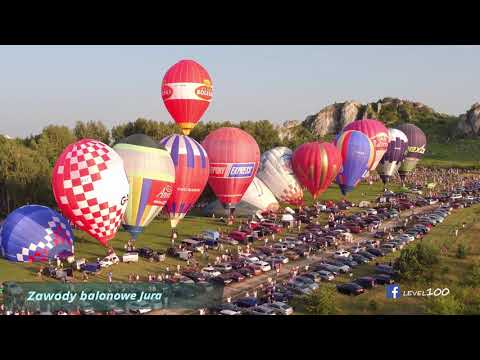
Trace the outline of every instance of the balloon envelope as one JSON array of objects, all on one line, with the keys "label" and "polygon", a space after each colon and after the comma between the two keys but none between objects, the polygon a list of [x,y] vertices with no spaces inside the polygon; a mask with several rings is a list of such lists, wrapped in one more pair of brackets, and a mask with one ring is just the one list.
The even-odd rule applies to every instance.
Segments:
[{"label": "balloon envelope", "polygon": [[175,168],[175,184],[173,192],[167,203],[166,209],[170,217],[171,227],[175,228],[180,220],[184,217],[196,202],[204,189],[207,183],[209,175],[209,160],[206,151],[200,144],[190,137],[183,135],[171,135],[161,140],[160,144],[165,147],[172,157]]},{"label": "balloon envelope", "polygon": [[175,180],[175,169],[171,158],[169,152],[163,149],[152,139],[146,135],[142,134],[135,134],[119,141],[113,148],[119,154],[123,161],[129,184],[129,198],[127,207],[124,218],[122,222],[124,227],[132,236],[135,240],[143,230],[158,214],[166,203],[172,193]]},{"label": "balloon envelope", "polygon": [[3,224],[0,234],[2,240],[1,244],[2,252],[7,259],[11,261],[26,262],[45,262],[54,258],[64,252],[74,253],[73,240],[73,232],[67,220],[61,215],[55,211],[47,207],[38,205],[27,205],[19,208],[10,213]]},{"label": "balloon envelope", "polygon": [[425,152],[427,140],[425,135],[423,131],[416,126],[410,123],[406,123],[398,126],[397,128],[405,134],[408,138],[408,142],[407,153],[399,169],[399,173],[402,178],[407,174],[414,170],[418,162],[421,158]]},{"label": "balloon envelope", "polygon": [[293,154],[292,150],[286,147],[277,147],[263,153],[261,157],[259,170],[258,171],[257,176],[271,191],[278,200],[294,205],[301,205],[303,202],[303,191],[293,171],[291,159]]},{"label": "balloon envelope", "polygon": [[378,120],[372,119],[364,119],[358,120],[352,122],[345,127],[342,131],[355,130],[360,131],[369,137],[372,142],[374,146],[375,151],[375,155],[371,164],[368,170],[371,171],[375,170],[378,164],[387,150],[389,140],[388,135],[388,131],[384,124]]},{"label": "balloon envelope", "polygon": [[122,159],[113,149],[99,141],[90,139],[84,139],[75,143],[68,145],[56,161],[52,174],[52,186],[55,199],[62,213],[78,227],[92,236],[105,246],[109,240],[114,237],[120,225],[126,209],[128,200],[129,186]]},{"label": "balloon envelope", "polygon": [[300,145],[294,152],[292,156],[292,165],[295,174],[302,186],[306,187],[315,199],[328,188],[332,181],[341,169],[342,163],[341,154],[333,144],[324,142],[311,142]]},{"label": "balloon envelope", "polygon": [[336,181],[343,195],[353,190],[368,170],[368,167],[375,155],[373,144],[366,135],[359,131],[348,130],[342,133],[338,138],[336,142],[336,145],[341,154],[343,166],[341,171],[337,176]]},{"label": "balloon envelope", "polygon": [[385,154],[378,165],[377,170],[383,182],[386,184],[392,176],[394,176],[400,163],[405,159],[406,153],[408,145],[408,139],[406,135],[401,131],[393,128],[389,128],[389,144],[387,150]]},{"label": "balloon envelope", "polygon": [[266,210],[275,211],[279,209],[279,204],[275,197],[266,185],[257,177],[255,177],[247,189],[243,196],[241,201],[251,205],[251,207],[261,211]]},{"label": "balloon envelope", "polygon": [[167,109],[174,120],[182,130],[184,135],[188,135],[192,129],[200,119],[207,109],[212,99],[212,81],[207,71],[199,64],[192,60],[181,60],[172,66],[166,73],[163,79],[162,86],[162,98]]},{"label": "balloon envelope", "polygon": [[204,140],[202,144],[206,151],[210,160],[209,177],[208,183],[216,195],[219,201],[227,208],[235,208],[235,205],[239,203],[242,197],[255,176],[259,166],[260,152],[258,145],[253,137],[241,129],[235,128],[228,127],[218,129],[210,133]]}]

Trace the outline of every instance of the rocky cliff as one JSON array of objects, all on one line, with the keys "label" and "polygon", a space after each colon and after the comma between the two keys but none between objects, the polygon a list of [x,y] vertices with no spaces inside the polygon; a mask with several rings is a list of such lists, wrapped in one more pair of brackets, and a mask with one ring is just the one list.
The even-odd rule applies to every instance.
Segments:
[{"label": "rocky cliff", "polygon": [[[286,137],[292,136],[299,127],[303,127],[318,137],[322,137],[338,133],[344,126],[356,120],[366,118],[376,118],[381,120],[388,126],[394,126],[399,123],[404,122],[412,122],[440,137],[451,133],[459,123],[459,118],[454,116],[438,113],[431,108],[419,102],[399,99],[397,98],[387,97],[374,102],[365,104],[355,101],[347,101],[326,106],[316,114],[307,116],[303,122],[293,121],[286,122],[278,129],[281,136]],[[479,106],[474,111],[470,110],[471,115],[468,119],[467,124],[473,123],[477,124],[475,128],[477,133],[480,127],[480,105],[476,104]],[[472,127],[465,125],[465,132]]]},{"label": "rocky cliff", "polygon": [[480,125],[480,103],[474,103],[471,107],[466,113],[460,116],[460,120],[458,124],[458,129],[461,134],[469,136],[475,135],[479,135]]}]

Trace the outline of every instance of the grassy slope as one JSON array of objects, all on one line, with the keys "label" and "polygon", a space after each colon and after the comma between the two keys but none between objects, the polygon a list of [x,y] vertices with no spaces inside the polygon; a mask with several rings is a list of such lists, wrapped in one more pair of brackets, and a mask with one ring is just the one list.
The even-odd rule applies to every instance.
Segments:
[{"label": "grassy slope", "polygon": [[480,169],[480,140],[470,139],[459,139],[448,143],[431,143],[427,144],[427,150],[420,164],[427,167],[445,167],[443,168],[456,167],[471,168]]}]

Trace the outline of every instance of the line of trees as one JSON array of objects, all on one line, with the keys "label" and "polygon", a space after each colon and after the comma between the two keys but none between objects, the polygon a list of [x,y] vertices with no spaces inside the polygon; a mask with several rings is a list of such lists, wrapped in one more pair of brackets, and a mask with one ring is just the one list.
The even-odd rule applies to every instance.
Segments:
[{"label": "line of trees", "polygon": [[[77,122],[73,130],[65,126],[50,125],[44,128],[41,133],[22,139],[8,139],[0,135],[0,217],[3,217],[14,209],[22,205],[35,203],[55,207],[55,203],[51,187],[51,174],[55,161],[65,147],[78,139],[87,138],[97,139],[107,144],[112,145],[127,136],[137,133],[143,133],[158,141],[164,137],[176,133],[180,133],[179,127],[171,121],[167,123],[140,118],[135,121],[115,126],[110,130],[100,121]],[[312,141],[315,137],[307,130],[303,128],[298,130],[292,140],[281,140],[275,127],[268,119],[259,121],[243,121],[237,124],[228,121],[220,122],[198,123],[189,136],[200,142],[212,131],[221,127],[229,126],[238,127],[251,134],[256,140],[262,152],[277,146],[286,146],[293,149],[300,144],[308,141]],[[213,196],[208,186],[202,197],[203,199]]]}]

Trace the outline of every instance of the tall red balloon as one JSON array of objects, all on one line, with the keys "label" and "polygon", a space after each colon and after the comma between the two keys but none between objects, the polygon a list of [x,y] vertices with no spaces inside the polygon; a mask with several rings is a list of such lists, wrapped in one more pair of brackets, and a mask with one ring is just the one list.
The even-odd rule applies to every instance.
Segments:
[{"label": "tall red balloon", "polygon": [[210,133],[204,140],[201,145],[206,149],[210,163],[210,167],[209,184],[219,200],[226,208],[234,208],[239,203],[248,187],[253,180],[258,169],[260,156],[260,150],[258,145],[253,137],[241,129],[227,127],[218,129]]},{"label": "tall red balloon", "polygon": [[52,187],[55,199],[61,212],[77,226],[98,240],[102,245],[106,246],[108,241],[114,237],[120,225],[128,204],[129,185],[122,158],[111,148],[100,141],[89,139],[83,139],[75,143],[68,145],[56,161],[52,174]]},{"label": "tall red balloon", "polygon": [[311,142],[300,145],[294,152],[292,156],[292,165],[294,173],[301,184],[306,187],[315,199],[327,189],[342,168],[342,157],[337,147],[330,143],[324,142]]},{"label": "tall red balloon", "polygon": [[378,164],[384,155],[387,150],[389,141],[389,134],[388,130],[385,125],[381,122],[377,120],[373,119],[363,119],[361,120],[353,121],[345,127],[342,131],[354,130],[359,131],[365,134],[372,142],[374,146],[375,152],[375,156],[373,161],[371,165],[368,170],[371,171],[375,170]]},{"label": "tall red balloon", "polygon": [[199,64],[192,60],[181,60],[172,66],[166,73],[162,82],[162,98],[167,109],[174,120],[182,130],[184,135],[188,135],[206,111],[211,101],[213,95],[212,90],[212,81],[207,71]]}]

